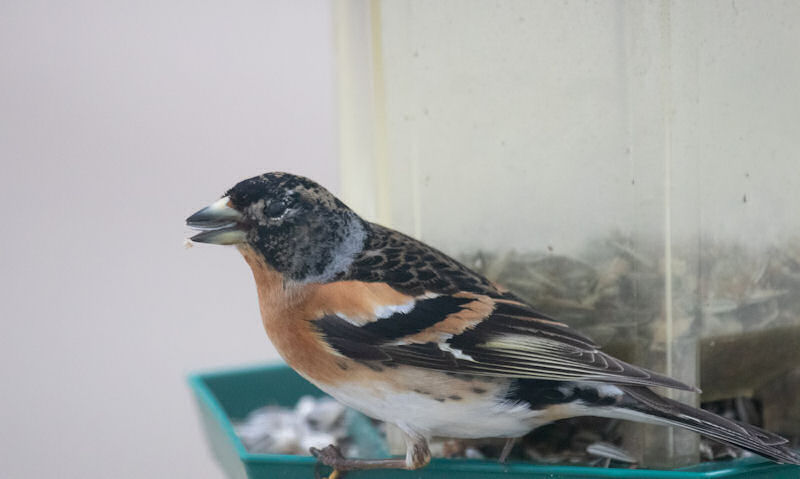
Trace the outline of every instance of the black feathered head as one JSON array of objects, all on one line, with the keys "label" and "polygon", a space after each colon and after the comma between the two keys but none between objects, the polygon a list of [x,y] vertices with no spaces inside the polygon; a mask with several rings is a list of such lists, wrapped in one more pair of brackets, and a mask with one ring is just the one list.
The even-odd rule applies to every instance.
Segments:
[{"label": "black feathered head", "polygon": [[241,181],[226,192],[220,200],[190,216],[186,221],[189,226],[205,230],[191,238],[195,242],[218,244],[246,244],[262,255],[268,264],[292,280],[300,282],[327,282],[346,270],[354,258],[363,248],[366,237],[366,223],[326,189],[308,178],[281,172],[272,172]]}]

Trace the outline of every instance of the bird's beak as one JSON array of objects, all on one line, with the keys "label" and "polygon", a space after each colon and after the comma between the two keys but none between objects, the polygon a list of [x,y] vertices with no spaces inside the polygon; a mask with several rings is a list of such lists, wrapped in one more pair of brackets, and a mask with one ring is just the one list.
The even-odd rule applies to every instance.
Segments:
[{"label": "bird's beak", "polygon": [[227,245],[241,243],[246,240],[246,232],[241,221],[243,217],[241,213],[230,206],[229,197],[224,197],[209,206],[198,211],[186,219],[186,224],[190,227],[203,231],[189,239],[194,242]]}]

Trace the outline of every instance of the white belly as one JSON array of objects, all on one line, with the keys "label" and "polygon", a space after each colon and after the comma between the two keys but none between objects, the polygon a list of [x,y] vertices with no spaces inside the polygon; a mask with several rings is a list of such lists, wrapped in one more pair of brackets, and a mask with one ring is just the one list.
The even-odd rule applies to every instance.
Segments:
[{"label": "white belly", "polygon": [[399,392],[394,388],[383,388],[350,383],[323,389],[341,402],[369,416],[427,436],[440,436],[457,438],[512,437],[524,435],[534,428],[554,420],[541,411],[532,411],[526,406],[502,400],[507,385],[502,384],[481,385],[487,392],[480,394],[473,393],[469,387],[459,391],[449,387],[447,397],[442,394],[423,394],[412,391]]}]

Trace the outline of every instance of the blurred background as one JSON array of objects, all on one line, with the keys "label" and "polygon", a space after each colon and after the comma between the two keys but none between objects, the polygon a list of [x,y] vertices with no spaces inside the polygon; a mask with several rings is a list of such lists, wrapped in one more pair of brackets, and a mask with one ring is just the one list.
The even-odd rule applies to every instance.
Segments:
[{"label": "blurred background", "polygon": [[[0,195],[6,214],[0,251],[1,473],[2,477],[223,477],[207,450],[185,379],[187,372],[277,359],[261,328],[250,271],[233,248],[183,248],[184,218],[213,200],[240,179],[277,169],[310,176],[340,195],[361,214],[431,242],[595,336],[610,351],[703,387],[706,401],[797,397],[800,392],[800,218],[796,211],[800,188],[800,69],[800,3],[778,1],[434,2],[411,1],[53,2],[0,1]],[[697,439],[663,429],[627,432],[639,447],[686,462],[697,460]],[[800,435],[800,406],[770,400],[761,420],[780,433]]]},{"label": "blurred background", "polygon": [[0,198],[6,212],[0,251],[0,358],[0,423],[0,477],[125,478],[164,477],[222,478],[207,449],[185,378],[187,372],[278,358],[261,327],[251,272],[235,250],[227,248],[183,248],[185,217],[217,198],[238,180],[272,170],[286,170],[308,175],[338,191],[336,152],[331,8],[325,1],[213,2],[107,2],[103,1],[49,2],[0,1]]}]

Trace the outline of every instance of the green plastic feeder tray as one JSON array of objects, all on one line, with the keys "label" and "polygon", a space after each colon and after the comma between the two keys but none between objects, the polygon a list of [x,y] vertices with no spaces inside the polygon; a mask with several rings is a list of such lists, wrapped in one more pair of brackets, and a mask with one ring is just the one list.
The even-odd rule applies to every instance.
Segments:
[{"label": "green plastic feeder tray", "polygon": [[[228,477],[232,479],[315,478],[315,472],[326,476],[331,468],[317,466],[315,458],[307,456],[255,454],[248,453],[233,430],[232,421],[242,419],[251,411],[267,404],[293,406],[302,395],[321,396],[325,394],[283,364],[190,375],[189,381],[197,399],[204,428],[213,452]],[[511,463],[503,465],[494,461],[435,459],[426,467],[416,471],[388,470],[348,472],[345,477],[349,479],[441,479],[445,478],[490,479],[508,478],[553,479],[626,478],[671,479],[728,478],[764,478],[779,479],[800,478],[800,467],[776,464],[761,458],[751,457],[732,461],[707,463],[675,470],[620,469],[568,466],[538,465],[530,463]],[[365,417],[355,414],[351,426],[351,435],[366,457],[387,457],[387,448],[382,438]]]}]

